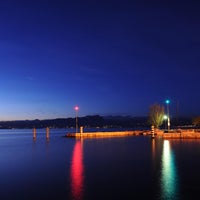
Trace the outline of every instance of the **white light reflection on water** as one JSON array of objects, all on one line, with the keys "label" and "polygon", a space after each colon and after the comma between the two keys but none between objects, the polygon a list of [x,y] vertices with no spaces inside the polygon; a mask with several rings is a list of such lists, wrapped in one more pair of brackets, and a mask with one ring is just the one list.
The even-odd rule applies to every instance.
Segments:
[{"label": "white light reflection on water", "polygon": [[164,140],[163,146],[162,159],[161,179],[161,196],[163,200],[172,200],[170,199],[177,200],[178,198],[178,187],[177,174],[175,162],[174,155],[172,151],[170,146],[170,142],[168,140]]}]

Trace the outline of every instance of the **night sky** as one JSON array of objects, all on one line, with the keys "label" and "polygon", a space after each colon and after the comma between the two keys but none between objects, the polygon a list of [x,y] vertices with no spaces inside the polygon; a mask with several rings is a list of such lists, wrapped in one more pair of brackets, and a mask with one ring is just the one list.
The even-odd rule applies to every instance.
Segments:
[{"label": "night sky", "polygon": [[99,1],[53,0],[1,0],[0,5],[0,120],[37,119],[42,119],[75,117],[74,105],[80,105],[79,116],[92,115],[121,115],[146,116],[149,110],[149,106],[155,103],[165,105],[165,98],[171,99],[170,108],[171,117],[186,115],[191,116],[200,115],[200,85],[199,81],[200,73],[200,18],[199,7],[192,1],[149,1],[103,0]]}]

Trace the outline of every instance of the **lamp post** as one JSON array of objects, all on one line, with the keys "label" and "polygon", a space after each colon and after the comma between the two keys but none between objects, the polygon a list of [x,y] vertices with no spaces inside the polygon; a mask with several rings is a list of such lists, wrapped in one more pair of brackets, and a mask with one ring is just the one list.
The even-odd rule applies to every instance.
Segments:
[{"label": "lamp post", "polygon": [[80,107],[76,106],[74,108],[76,112],[76,134],[78,131],[78,114],[79,108]]},{"label": "lamp post", "polygon": [[167,99],[165,102],[167,104],[167,108],[168,120],[168,132],[170,129],[170,120],[169,107],[170,100]]},{"label": "lamp post", "polygon": [[165,122],[165,131],[166,129],[166,121],[168,118],[168,116],[166,115],[164,115],[163,118]]}]

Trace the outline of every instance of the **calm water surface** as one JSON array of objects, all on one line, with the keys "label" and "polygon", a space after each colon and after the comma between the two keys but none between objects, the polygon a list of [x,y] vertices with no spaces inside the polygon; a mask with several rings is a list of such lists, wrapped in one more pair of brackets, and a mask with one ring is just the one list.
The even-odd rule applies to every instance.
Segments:
[{"label": "calm water surface", "polygon": [[200,140],[167,140],[157,139],[153,140],[147,136],[135,136],[111,138],[92,138],[84,139],[64,138],[66,130],[62,129],[58,129],[50,130],[50,140],[46,142],[45,133],[45,129],[37,130],[37,138],[34,142],[32,138],[32,130],[0,130],[0,199],[5,200],[34,200],[42,199],[75,200],[140,199],[171,200],[200,199],[199,191],[200,187]]}]

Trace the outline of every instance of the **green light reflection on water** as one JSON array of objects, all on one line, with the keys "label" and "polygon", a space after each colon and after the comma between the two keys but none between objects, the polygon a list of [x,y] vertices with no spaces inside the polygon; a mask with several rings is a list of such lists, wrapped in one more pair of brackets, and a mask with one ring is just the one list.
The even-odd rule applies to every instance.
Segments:
[{"label": "green light reflection on water", "polygon": [[162,159],[161,179],[161,196],[163,200],[171,200],[169,199],[177,200],[178,198],[178,190],[177,175],[176,166],[173,151],[171,150],[170,143],[168,140],[164,140],[163,146]]}]

